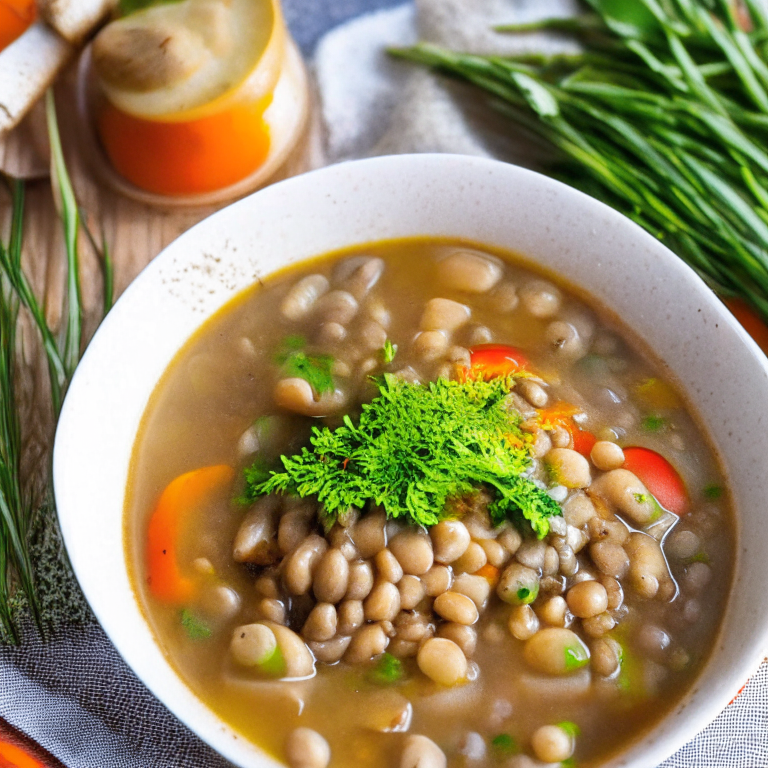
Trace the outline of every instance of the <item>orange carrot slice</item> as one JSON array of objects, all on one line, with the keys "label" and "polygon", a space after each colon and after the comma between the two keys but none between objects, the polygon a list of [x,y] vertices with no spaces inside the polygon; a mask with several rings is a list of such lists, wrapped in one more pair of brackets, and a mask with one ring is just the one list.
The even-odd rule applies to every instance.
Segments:
[{"label": "orange carrot slice", "polygon": [[640,447],[630,447],[624,449],[625,461],[623,467],[636,475],[664,508],[678,515],[683,515],[688,511],[689,501],[687,492],[682,479],[675,469],[663,456],[652,450]]},{"label": "orange carrot slice", "polygon": [[469,374],[486,379],[507,376],[525,369],[529,364],[528,358],[519,350],[512,346],[500,344],[483,344],[470,349],[470,367]]},{"label": "orange carrot slice", "polygon": [[189,600],[194,594],[194,583],[180,571],[177,556],[177,544],[181,525],[191,512],[206,500],[211,493],[233,479],[235,470],[225,465],[216,465],[195,470],[179,476],[168,485],[161,495],[149,521],[146,552],[148,585],[152,594],[162,601],[174,604],[181,604]]},{"label": "orange carrot slice", "polygon": [[0,768],[45,768],[42,763],[20,747],[5,741],[0,741]]},{"label": "orange carrot slice", "polygon": [[35,0],[0,0],[0,50],[4,49],[22,35],[25,30],[35,21],[37,14]]}]

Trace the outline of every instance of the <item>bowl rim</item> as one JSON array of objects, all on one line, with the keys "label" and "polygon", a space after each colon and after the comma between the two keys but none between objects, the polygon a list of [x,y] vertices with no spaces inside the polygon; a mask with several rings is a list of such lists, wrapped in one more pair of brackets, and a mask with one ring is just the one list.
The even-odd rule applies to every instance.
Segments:
[{"label": "bowl rim", "polygon": [[[254,210],[288,202],[299,193],[331,198],[334,184],[350,193],[382,174],[400,172],[412,179],[453,174],[453,180],[470,179],[479,184],[486,176],[538,190],[560,204],[574,206],[584,218],[607,222],[628,242],[635,242],[663,264],[729,332],[763,373],[762,389],[768,403],[768,359],[695,272],[643,229],[601,202],[548,177],[520,167],[485,158],[442,154],[382,156],[326,167],[273,185],[220,210],[185,232],[158,255],[128,287],[96,333],[74,376],[58,422],[53,457],[54,487],[62,533],[75,574],[96,617],[124,660],[155,696],[205,742],[237,765],[279,765],[272,757],[242,737],[210,710],[181,678],[162,651],[142,611],[142,623],[131,639],[120,635],[121,622],[116,619],[114,601],[93,576],[84,544],[87,534],[79,515],[80,493],[74,484],[82,471],[77,464],[78,444],[84,440],[79,420],[90,406],[89,397],[106,374],[98,369],[107,347],[130,336],[120,325],[141,309],[142,295],[168,277],[168,270],[188,253],[196,250],[195,241],[224,222],[248,221]],[[768,612],[752,631],[751,654],[725,672],[727,678],[718,694],[696,704],[694,717],[684,711],[693,692],[621,753],[607,761],[602,768],[655,766],[686,743],[716,717],[758,666],[768,647]],[[219,293],[197,316],[198,327],[246,287],[242,286],[221,300],[228,286],[225,280]],[[659,738],[652,738],[676,713],[683,716],[679,727]],[[701,680],[723,648],[720,636],[697,680]],[[125,488],[119,490],[122,527]],[[728,599],[727,612],[732,610],[735,581]],[[523,252],[524,259],[535,264],[535,258]],[[166,669],[158,668],[158,653]],[[740,569],[741,552],[733,571]],[[135,432],[127,455],[132,455]],[[173,354],[165,362],[164,370],[173,360]],[[129,598],[138,604],[132,589]],[[186,337],[174,353],[186,344]]]}]

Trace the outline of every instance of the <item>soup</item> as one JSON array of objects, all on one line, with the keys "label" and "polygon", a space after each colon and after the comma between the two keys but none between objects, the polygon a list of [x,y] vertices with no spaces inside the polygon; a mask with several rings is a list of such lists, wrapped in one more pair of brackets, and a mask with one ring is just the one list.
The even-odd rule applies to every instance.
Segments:
[{"label": "soup", "polygon": [[727,491],[714,454],[674,384],[617,320],[511,257],[458,242],[416,239],[377,244],[303,263],[244,293],[205,324],[181,351],[151,398],[134,451],[126,514],[126,540],[137,596],[168,659],[200,698],[247,738],[295,768],[483,766],[598,765],[661,719],[689,689],[713,646],[730,584],[734,543]]}]

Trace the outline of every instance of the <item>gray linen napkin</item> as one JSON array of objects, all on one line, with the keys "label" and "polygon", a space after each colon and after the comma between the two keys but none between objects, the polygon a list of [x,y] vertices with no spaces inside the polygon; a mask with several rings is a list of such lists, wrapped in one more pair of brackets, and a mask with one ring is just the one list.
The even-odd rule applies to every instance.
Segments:
[{"label": "gray linen napkin", "polygon": [[[536,165],[530,147],[507,136],[504,126],[480,100],[466,98],[466,92],[387,58],[382,51],[384,44],[403,45],[420,37],[476,51],[497,50],[522,43],[487,32],[491,22],[521,20],[574,10],[571,0],[419,0],[416,6],[408,5],[362,17],[328,33],[317,48],[316,66],[327,132],[326,150],[328,162],[390,152],[445,151],[491,156]],[[0,647],[0,716],[31,736],[70,768],[225,768],[228,764],[177,721],[132,674],[98,625],[62,627],[55,639],[43,645],[29,629],[23,648]],[[664,768],[768,768],[768,668],[765,664],[734,703],[697,739],[664,764]],[[307,56],[320,36],[335,25],[364,12],[394,6],[398,0],[282,0],[287,21]],[[547,36],[532,36],[523,42],[531,50],[550,50],[563,46],[563,41]]]}]

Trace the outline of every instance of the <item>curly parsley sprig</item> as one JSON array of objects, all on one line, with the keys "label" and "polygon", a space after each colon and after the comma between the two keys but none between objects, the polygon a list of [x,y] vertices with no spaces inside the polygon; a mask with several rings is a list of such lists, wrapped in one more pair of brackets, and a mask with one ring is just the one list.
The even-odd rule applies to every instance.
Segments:
[{"label": "curly parsley sprig", "polygon": [[562,514],[557,503],[523,474],[530,466],[529,440],[520,427],[521,415],[509,405],[510,379],[455,381],[440,380],[425,385],[408,383],[388,373],[377,381],[379,395],[363,408],[357,421],[346,415],[338,429],[314,428],[310,442],[299,454],[282,458],[284,472],[272,472],[269,480],[250,484],[246,491],[249,497],[278,492],[317,497],[323,506],[326,525],[331,523],[351,506],[363,508],[369,503],[382,506],[389,518],[403,518],[420,525],[431,526],[452,515],[447,502],[471,494],[484,485],[494,496],[489,510],[495,522],[510,519],[527,522],[540,538],[549,531],[549,516]]}]

